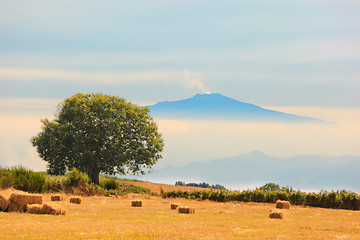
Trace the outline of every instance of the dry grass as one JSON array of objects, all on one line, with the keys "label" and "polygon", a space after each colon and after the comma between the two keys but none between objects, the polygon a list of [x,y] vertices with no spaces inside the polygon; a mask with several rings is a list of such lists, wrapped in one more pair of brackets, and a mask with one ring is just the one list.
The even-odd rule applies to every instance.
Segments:
[{"label": "dry grass", "polygon": [[[66,215],[36,215],[24,213],[8,213],[0,212],[0,239],[134,239],[279,239],[360,239],[360,211],[339,210],[301,207],[293,206],[291,210],[286,210],[286,217],[282,220],[269,219],[269,210],[275,208],[275,204],[243,203],[218,203],[207,201],[193,201],[182,199],[175,199],[179,204],[196,208],[196,214],[180,214],[170,209],[170,199],[163,199],[159,197],[151,197],[143,195],[130,195],[122,198],[104,197],[84,197],[81,205],[71,204],[67,201],[59,203],[67,211]],[[131,200],[135,198],[144,202],[144,208],[131,208]],[[51,194],[43,196],[45,202],[50,201]]]}]

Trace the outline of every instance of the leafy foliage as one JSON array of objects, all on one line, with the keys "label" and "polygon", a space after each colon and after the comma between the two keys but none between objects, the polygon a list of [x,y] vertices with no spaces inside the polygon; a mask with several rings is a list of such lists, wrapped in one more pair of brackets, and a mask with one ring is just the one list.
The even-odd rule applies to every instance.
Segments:
[{"label": "leafy foliage", "polygon": [[49,191],[50,187],[49,181],[40,173],[35,172],[26,169],[22,167],[14,167],[10,169],[0,169],[0,187],[3,188],[13,187],[19,190],[25,191],[33,193],[40,193]]},{"label": "leafy foliage", "polygon": [[115,179],[113,178],[109,179],[105,179],[104,181],[100,182],[100,186],[105,189],[108,190],[113,190],[118,189],[119,186],[118,185]]},{"label": "leafy foliage", "polygon": [[129,102],[122,98],[101,94],[78,94],[66,99],[58,106],[57,113],[53,121],[46,119],[42,120],[43,126],[42,130],[38,135],[33,137],[31,141],[36,148],[41,158],[48,162],[50,174],[63,174],[74,167],[83,172],[87,172],[92,182],[99,184],[99,173],[113,174],[138,173],[145,174],[147,169],[151,169],[154,164],[162,157],[160,153],[163,149],[163,140],[155,122],[150,116],[148,107],[140,107]]},{"label": "leafy foliage", "polygon": [[89,177],[84,173],[74,168],[61,179],[51,179],[41,172],[34,172],[21,167],[17,167],[9,169],[0,168],[0,188],[4,189],[12,187],[19,190],[36,193],[53,192],[60,192],[62,191],[84,195],[124,195],[129,193],[148,194],[153,194],[149,189],[129,184],[121,186],[117,183],[116,178],[108,178],[107,175],[101,183],[101,186],[91,183]]},{"label": "leafy foliage", "polygon": [[263,191],[275,191],[280,190],[280,186],[278,184],[272,183],[266,183],[266,184],[260,187],[259,189]]},{"label": "leafy foliage", "polygon": [[81,172],[75,168],[73,168],[71,172],[67,174],[67,177],[64,182],[64,185],[70,187],[77,187],[81,184],[82,185],[86,185],[90,180],[88,176],[82,172]]}]

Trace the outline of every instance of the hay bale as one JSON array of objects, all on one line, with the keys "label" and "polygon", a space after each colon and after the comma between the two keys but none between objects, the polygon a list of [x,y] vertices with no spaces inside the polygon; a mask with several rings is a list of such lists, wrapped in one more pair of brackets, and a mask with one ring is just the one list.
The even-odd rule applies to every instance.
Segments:
[{"label": "hay bale", "polygon": [[135,200],[131,202],[132,207],[142,207],[142,201],[138,200]]},{"label": "hay bale", "polygon": [[274,212],[270,211],[269,218],[276,219],[283,219],[284,217],[283,213],[281,212]]},{"label": "hay bale", "polygon": [[29,204],[31,205],[26,205],[25,212],[32,214],[42,214],[42,210],[43,206],[42,204]]},{"label": "hay bale", "polygon": [[277,200],[276,203],[276,208],[283,209],[290,209],[290,202],[288,201]]},{"label": "hay bale", "polygon": [[81,200],[82,201],[80,197],[71,197],[70,199],[70,203],[77,204],[81,204]]},{"label": "hay bale", "polygon": [[1,194],[0,197],[0,211],[7,211],[9,203],[10,203],[9,200],[9,196],[4,195],[6,194]]},{"label": "hay bale", "polygon": [[32,214],[41,214],[58,215],[65,215],[66,211],[61,208],[60,206],[47,204],[32,204],[26,206],[26,212]]},{"label": "hay bale", "polygon": [[66,213],[67,212],[60,207],[61,206],[56,205],[44,204],[42,208],[42,214],[57,215],[65,215]]},{"label": "hay bale", "polygon": [[171,209],[174,210],[176,210],[179,206],[179,204],[172,203],[171,205]]},{"label": "hay bale", "polygon": [[63,201],[64,199],[65,198],[61,195],[54,195],[52,196],[51,197],[51,201]]},{"label": "hay bale", "polygon": [[42,204],[43,198],[41,195],[30,194],[26,194],[12,193],[9,200],[10,201],[7,211],[10,212],[24,212],[26,207],[26,205],[35,204]]},{"label": "hay bale", "polygon": [[195,209],[193,208],[192,208],[185,206],[180,206],[182,207],[178,207],[178,212],[180,213],[189,214],[193,214],[195,213]]}]

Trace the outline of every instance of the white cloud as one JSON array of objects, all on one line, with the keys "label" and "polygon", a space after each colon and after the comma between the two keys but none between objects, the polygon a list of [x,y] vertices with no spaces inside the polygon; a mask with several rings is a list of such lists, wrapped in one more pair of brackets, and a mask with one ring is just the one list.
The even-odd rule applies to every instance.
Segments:
[{"label": "white cloud", "polygon": [[194,89],[198,92],[204,93],[209,92],[204,86],[201,73],[194,73],[187,70],[178,71],[168,70],[139,71],[135,72],[111,73],[92,73],[76,71],[45,69],[21,68],[0,68],[0,81],[6,81],[10,80],[15,81],[38,81],[69,82],[88,83],[107,85],[127,85],[143,83],[152,83],[179,84],[186,88]]},{"label": "white cloud", "polygon": [[63,100],[61,99],[56,99],[34,98],[16,98],[0,97],[0,112],[5,112],[8,110],[29,109],[27,110],[41,109],[46,111],[51,110],[53,111],[58,104]]},{"label": "white cloud", "polygon": [[189,128],[187,124],[181,121],[175,120],[157,120],[157,123],[159,127],[159,131],[161,132],[172,133],[184,133],[188,132]]}]

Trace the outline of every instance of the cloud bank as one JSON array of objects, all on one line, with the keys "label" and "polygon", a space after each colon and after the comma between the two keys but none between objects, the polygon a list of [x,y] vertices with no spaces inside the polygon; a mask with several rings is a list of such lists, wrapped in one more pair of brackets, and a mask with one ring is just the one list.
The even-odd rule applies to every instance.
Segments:
[{"label": "cloud bank", "polygon": [[38,82],[39,81],[53,82],[88,83],[106,85],[134,85],[144,83],[151,83],[180,84],[185,88],[194,90],[201,93],[210,93],[205,87],[203,82],[201,73],[196,73],[186,70],[177,71],[173,70],[164,70],[142,71],[107,74],[101,73],[92,73],[76,71],[45,69],[21,68],[0,68],[0,81],[34,81]]}]

